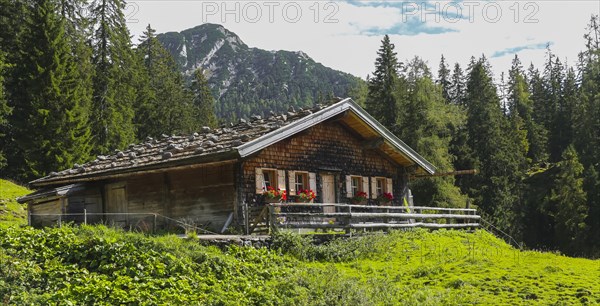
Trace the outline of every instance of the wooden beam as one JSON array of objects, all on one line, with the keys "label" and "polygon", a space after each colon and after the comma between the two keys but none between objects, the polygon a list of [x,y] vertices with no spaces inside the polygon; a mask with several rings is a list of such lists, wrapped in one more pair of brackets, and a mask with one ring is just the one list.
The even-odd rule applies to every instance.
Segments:
[{"label": "wooden beam", "polygon": [[431,177],[442,177],[447,176],[468,175],[474,175],[478,174],[478,170],[474,169],[469,169],[471,170],[460,170],[448,172],[435,173],[431,175],[415,175],[410,177],[410,179],[415,179]]},{"label": "wooden beam", "polygon": [[[50,181],[34,184],[32,185],[35,187],[50,185],[69,184],[77,182],[85,182],[119,178],[152,173],[161,173],[178,170],[202,168],[205,167],[217,166],[235,163],[239,161],[238,159],[233,159],[229,160],[192,164],[177,166],[166,166],[163,168],[158,168],[149,170],[119,169],[113,170],[116,172],[123,170],[123,173],[105,174],[100,173],[97,175],[87,177],[58,179],[54,181]],[[154,164],[150,166],[159,166],[161,164],[155,165]]]}]

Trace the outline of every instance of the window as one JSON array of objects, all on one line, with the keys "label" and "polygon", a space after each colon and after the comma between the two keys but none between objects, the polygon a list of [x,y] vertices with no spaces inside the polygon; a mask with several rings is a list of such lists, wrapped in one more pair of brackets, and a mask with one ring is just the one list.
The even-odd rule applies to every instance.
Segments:
[{"label": "window", "polygon": [[285,177],[285,170],[280,170],[268,168],[255,168],[256,194],[261,194],[270,187],[281,190],[286,190]]},{"label": "window", "polygon": [[352,177],[351,180],[351,187],[352,195],[353,197],[357,195],[358,192],[363,191],[362,188],[361,177]]},{"label": "window", "polygon": [[376,195],[379,196],[383,194],[384,193],[388,192],[386,186],[385,178],[376,178]]},{"label": "window", "polygon": [[295,189],[297,192],[301,192],[302,190],[309,189],[308,187],[307,189],[307,184],[308,178],[307,180],[308,173],[300,172],[296,172],[295,175]]},{"label": "window", "polygon": [[264,170],[262,171],[263,175],[263,186],[264,190],[267,190],[269,186],[270,187],[277,189],[277,185],[276,172],[275,170]]},{"label": "window", "polygon": [[347,175],[346,178],[346,197],[350,198],[354,197],[360,192],[366,192],[368,195],[369,184],[368,186],[369,178],[365,177],[353,175]]},{"label": "window", "polygon": [[371,198],[375,199],[385,193],[388,193],[392,194],[393,192],[393,183],[391,178],[381,177],[371,177]]},{"label": "window", "polygon": [[289,190],[288,195],[297,195],[300,191],[309,189],[316,193],[316,174],[312,172],[302,171],[288,171]]}]

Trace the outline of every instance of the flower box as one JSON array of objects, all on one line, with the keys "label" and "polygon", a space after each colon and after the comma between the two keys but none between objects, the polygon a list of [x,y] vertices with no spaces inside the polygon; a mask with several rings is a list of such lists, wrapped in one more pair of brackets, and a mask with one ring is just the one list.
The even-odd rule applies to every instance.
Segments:
[{"label": "flower box", "polygon": [[360,205],[365,205],[367,202],[367,193],[362,191],[359,191],[355,196],[350,199],[351,204]]},{"label": "flower box", "polygon": [[287,195],[285,190],[276,189],[270,186],[263,192],[264,203],[276,203],[287,200]]},{"label": "flower box", "polygon": [[379,205],[384,206],[390,206],[392,201],[394,198],[392,194],[390,193],[382,193],[382,194],[378,196],[377,201]]}]

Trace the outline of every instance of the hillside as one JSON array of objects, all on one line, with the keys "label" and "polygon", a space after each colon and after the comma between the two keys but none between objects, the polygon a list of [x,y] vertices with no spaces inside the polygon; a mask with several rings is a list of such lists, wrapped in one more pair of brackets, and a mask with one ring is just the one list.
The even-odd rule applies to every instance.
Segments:
[{"label": "hillside", "polygon": [[266,115],[270,110],[282,112],[291,105],[297,107],[311,106],[320,98],[331,94],[342,97],[348,96],[348,91],[358,83],[363,81],[349,74],[334,70],[316,62],[303,52],[277,51],[268,51],[249,47],[234,33],[229,31],[219,24],[205,24],[179,32],[172,32],[156,35],[180,66],[182,73],[189,77],[198,67],[208,71],[209,83],[217,100],[217,115],[229,120],[254,114]]},{"label": "hillside", "polygon": [[26,207],[16,202],[16,198],[32,192],[31,190],[13,183],[9,181],[0,179],[0,226],[16,224],[26,224]]},{"label": "hillside", "polygon": [[84,227],[39,230],[15,227],[0,231],[0,300],[7,304],[109,304],[264,305],[426,305],[491,304],[499,305],[600,303],[600,261],[570,258],[555,254],[534,252],[519,252],[486,232],[435,231],[419,230],[333,241],[326,245],[314,246],[301,237],[290,234],[277,236],[271,249],[233,246],[224,249],[202,246],[198,241],[181,239],[174,236],[153,237],[90,226]]}]

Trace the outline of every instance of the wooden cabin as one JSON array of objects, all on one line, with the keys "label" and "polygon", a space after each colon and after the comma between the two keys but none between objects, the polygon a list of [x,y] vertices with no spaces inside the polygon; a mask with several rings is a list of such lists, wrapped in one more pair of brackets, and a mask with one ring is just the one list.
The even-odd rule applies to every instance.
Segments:
[{"label": "wooden cabin", "polygon": [[318,106],[312,109],[291,109],[285,114],[274,114],[268,118],[258,116],[216,129],[203,128],[201,132],[186,136],[163,136],[156,139],[148,137],[144,143],[131,145],[125,150],[106,156],[98,156],[96,160],[29,182],[37,191],[18,200],[28,204],[29,220],[33,226],[43,226],[65,221],[84,222],[107,222],[125,227],[153,224],[165,225],[166,220],[193,219],[197,225],[219,233],[230,227],[245,228],[253,216],[250,208],[264,205],[263,191],[270,186],[286,191],[291,202],[299,190],[310,189],[316,193],[315,203],[349,203],[351,198],[359,192],[367,192],[369,204],[376,204],[375,199],[383,192],[394,194],[392,205],[401,205],[408,194],[408,177],[412,175],[431,175],[436,171],[433,166],[384,127],[353,101],[349,98],[328,106]]}]

